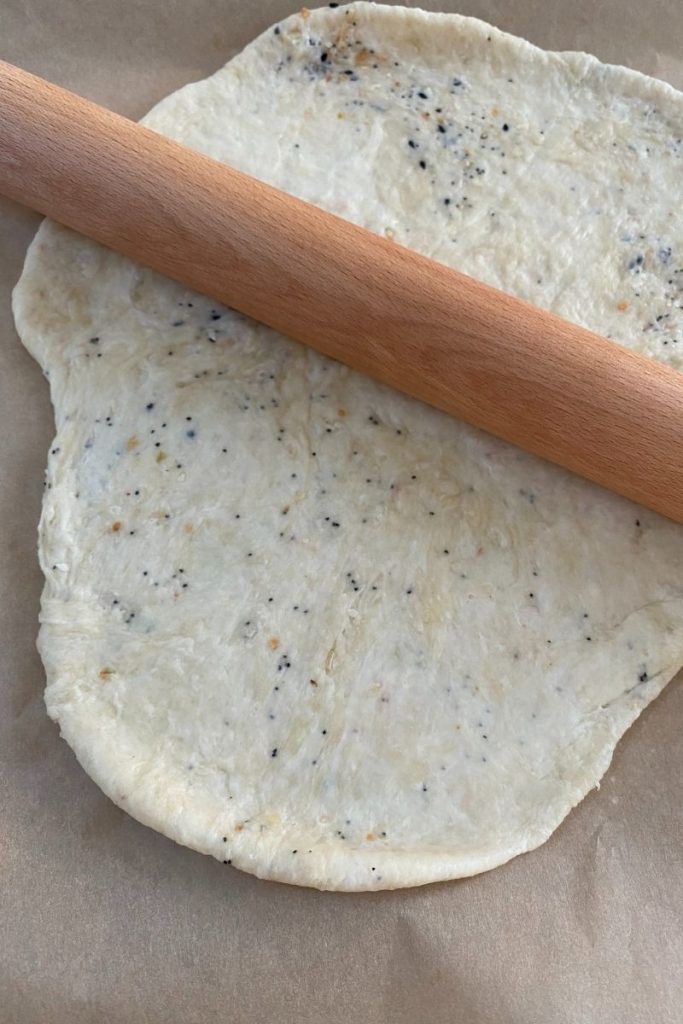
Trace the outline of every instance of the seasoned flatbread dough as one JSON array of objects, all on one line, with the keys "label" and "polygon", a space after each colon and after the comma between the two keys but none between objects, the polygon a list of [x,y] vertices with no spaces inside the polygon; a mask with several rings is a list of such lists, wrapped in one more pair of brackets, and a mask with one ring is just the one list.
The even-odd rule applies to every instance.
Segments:
[{"label": "seasoned flatbread dough", "polygon": [[[683,663],[683,537],[680,527],[390,390],[51,223],[42,225],[15,293],[15,317],[23,340],[49,376],[58,430],[49,458],[39,546],[46,582],[39,644],[47,674],[46,706],[87,772],[117,804],[171,838],[259,876],[323,888],[357,890],[407,886],[482,872],[542,843],[606,771],[618,739]],[[579,54],[550,54],[472,19],[363,4],[298,14],[269,30],[214,76],[164,99],[145,124],[358,223],[677,367],[683,350],[683,212],[679,201],[683,159],[683,98],[667,85]]]}]

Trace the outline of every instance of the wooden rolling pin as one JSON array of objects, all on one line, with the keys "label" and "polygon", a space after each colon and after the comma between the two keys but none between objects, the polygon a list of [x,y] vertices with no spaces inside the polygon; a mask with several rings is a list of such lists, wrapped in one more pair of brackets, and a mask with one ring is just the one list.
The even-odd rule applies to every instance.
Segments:
[{"label": "wooden rolling pin", "polygon": [[341,362],[683,523],[683,375],[581,328],[318,209],[14,67],[0,61],[0,191],[103,244],[251,316]]}]

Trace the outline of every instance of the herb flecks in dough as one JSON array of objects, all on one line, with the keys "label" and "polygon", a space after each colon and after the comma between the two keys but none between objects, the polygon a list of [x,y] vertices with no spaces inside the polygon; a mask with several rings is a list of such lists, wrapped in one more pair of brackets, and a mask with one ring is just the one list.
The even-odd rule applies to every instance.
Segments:
[{"label": "herb flecks in dough", "polygon": [[[59,426],[48,460],[40,543],[45,585],[40,643],[48,678],[47,707],[91,776],[132,814],[179,841],[260,875],[326,888],[374,890],[476,873],[540,844],[605,772],[619,736],[683,663],[683,544],[680,528],[391,391],[48,222],[38,232],[14,300],[19,329],[49,378]],[[683,210],[674,202],[683,169],[683,98],[663,85],[580,55],[551,55],[469,19],[359,3],[286,19],[215,76],[165,99],[146,119],[150,126],[386,236],[678,367],[683,347]]]}]

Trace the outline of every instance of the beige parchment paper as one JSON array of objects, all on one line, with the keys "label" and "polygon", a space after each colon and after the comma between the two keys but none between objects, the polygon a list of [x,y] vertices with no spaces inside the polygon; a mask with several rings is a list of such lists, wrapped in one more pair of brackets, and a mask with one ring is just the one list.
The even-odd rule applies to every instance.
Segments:
[{"label": "beige parchment paper", "polygon": [[[43,670],[35,649],[41,577],[35,553],[44,464],[53,426],[46,382],[15,336],[9,299],[38,217],[0,200],[0,1024],[342,1024],[679,1024],[683,1019],[683,685],[674,680],[622,740],[603,784],[574,811],[545,846],[492,872],[468,880],[405,891],[362,895],[324,894],[260,881],[178,846],[134,821],[115,806],[89,780],[43,710]],[[164,94],[217,68],[266,26],[294,10],[296,0],[0,0],[0,56],[136,118]],[[668,0],[423,0],[422,7],[472,13],[547,48],[587,50],[608,61],[630,65],[683,88],[683,3]]]}]

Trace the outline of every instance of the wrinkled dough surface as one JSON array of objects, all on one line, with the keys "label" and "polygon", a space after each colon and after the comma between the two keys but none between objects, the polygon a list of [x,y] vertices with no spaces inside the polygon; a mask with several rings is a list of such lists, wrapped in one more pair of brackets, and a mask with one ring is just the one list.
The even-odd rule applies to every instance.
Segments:
[{"label": "wrinkled dough surface", "polygon": [[[541,844],[606,771],[619,736],[683,663],[681,528],[392,391],[46,221],[37,234],[14,298],[21,338],[49,375],[58,431],[49,458],[39,546],[45,576],[40,647],[47,672],[46,706],[86,770],[120,807],[176,840],[263,877],[332,889],[392,888],[477,873]],[[683,98],[663,84],[578,54],[548,54],[472,19],[359,4],[294,16],[263,35],[218,73],[165,99],[146,118],[147,125],[333,211],[677,367],[683,347],[683,212],[676,198],[682,170]]]}]

